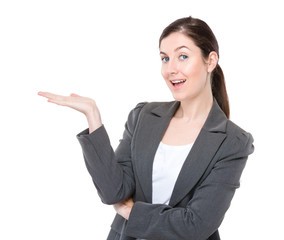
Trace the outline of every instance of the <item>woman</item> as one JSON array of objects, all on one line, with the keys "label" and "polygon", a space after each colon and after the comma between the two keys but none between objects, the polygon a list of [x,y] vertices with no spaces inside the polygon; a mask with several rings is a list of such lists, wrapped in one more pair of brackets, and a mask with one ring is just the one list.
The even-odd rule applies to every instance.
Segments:
[{"label": "woman", "polygon": [[40,91],[39,95],[47,97],[49,102],[73,108],[85,114],[90,128],[77,135],[82,148],[86,165],[101,198],[104,203],[113,204],[117,214],[113,222],[108,240],[125,239],[156,239],[171,240],[184,239],[191,240],[220,239],[218,229],[229,206],[235,191],[239,186],[239,181],[248,157],[253,151],[253,139],[251,135],[240,128],[229,120],[229,106],[223,74],[218,62],[219,53],[217,41],[213,33],[206,23],[198,19],[190,17],[176,20],[165,29],[160,38],[159,45],[162,64],[162,74],[175,100],[171,102],[140,103],[130,112],[121,142],[115,152],[111,148],[107,133],[101,121],[100,114],[95,102],[91,99],[74,94],[66,97]]}]

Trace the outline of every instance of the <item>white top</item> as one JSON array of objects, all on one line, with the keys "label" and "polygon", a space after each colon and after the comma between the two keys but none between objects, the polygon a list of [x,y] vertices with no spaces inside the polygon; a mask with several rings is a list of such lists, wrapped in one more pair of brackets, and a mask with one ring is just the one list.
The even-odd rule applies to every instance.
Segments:
[{"label": "white top", "polygon": [[[169,204],[170,199],[173,191],[174,186],[180,171],[184,162],[192,147],[193,143],[185,145],[177,146],[168,145],[161,142],[160,143],[156,152],[153,165],[152,180],[152,204]],[[139,240],[145,240],[143,239],[136,239]]]},{"label": "white top", "polygon": [[160,143],[156,152],[153,165],[152,180],[152,204],[169,204],[170,199],[178,176],[185,160],[190,151],[192,147],[193,143],[185,145],[177,146],[168,145],[161,142]]}]

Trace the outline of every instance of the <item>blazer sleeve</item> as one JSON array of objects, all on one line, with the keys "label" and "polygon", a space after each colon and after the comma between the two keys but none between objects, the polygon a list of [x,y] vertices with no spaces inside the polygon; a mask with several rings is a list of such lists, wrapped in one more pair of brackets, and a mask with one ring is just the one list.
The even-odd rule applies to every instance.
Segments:
[{"label": "blazer sleeve", "polygon": [[113,204],[126,199],[133,194],[135,187],[135,183],[131,159],[131,141],[140,112],[145,103],[140,103],[131,111],[126,122],[123,136],[115,152],[111,146],[109,138],[105,128],[102,126],[90,134],[88,128],[76,136],[82,148],[84,158],[86,166],[91,176],[95,186],[102,201],[107,204]]},{"label": "blazer sleeve", "polygon": [[196,189],[191,199],[188,203],[186,207],[172,207],[167,205],[157,204],[151,204],[140,202],[136,202],[133,207],[125,230],[126,235],[138,238],[147,239],[156,239],[171,240],[173,239],[186,240],[190,239],[195,240],[203,240],[208,238],[217,230],[220,225],[233,197],[235,191],[239,186],[240,177],[247,161],[248,155],[252,153],[254,148],[252,143],[253,139],[249,133],[243,132],[234,137],[227,146],[225,152],[219,159],[214,166],[209,174],[204,180]]}]

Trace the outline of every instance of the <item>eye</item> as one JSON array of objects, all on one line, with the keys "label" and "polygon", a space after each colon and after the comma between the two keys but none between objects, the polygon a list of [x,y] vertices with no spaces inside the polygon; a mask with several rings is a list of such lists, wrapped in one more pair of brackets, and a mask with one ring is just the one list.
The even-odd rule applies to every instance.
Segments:
[{"label": "eye", "polygon": [[184,55],[180,55],[179,58],[180,60],[184,60],[188,58],[188,56]]},{"label": "eye", "polygon": [[162,62],[168,62],[169,61],[169,57],[164,57],[160,60],[162,60]]}]

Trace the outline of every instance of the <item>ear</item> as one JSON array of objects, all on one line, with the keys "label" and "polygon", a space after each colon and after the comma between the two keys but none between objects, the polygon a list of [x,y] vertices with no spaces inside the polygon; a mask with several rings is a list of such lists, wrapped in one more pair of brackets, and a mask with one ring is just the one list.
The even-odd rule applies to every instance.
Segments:
[{"label": "ear", "polygon": [[208,59],[208,72],[210,73],[214,70],[218,63],[218,56],[216,52],[215,51],[211,51],[213,52],[210,52]]}]

